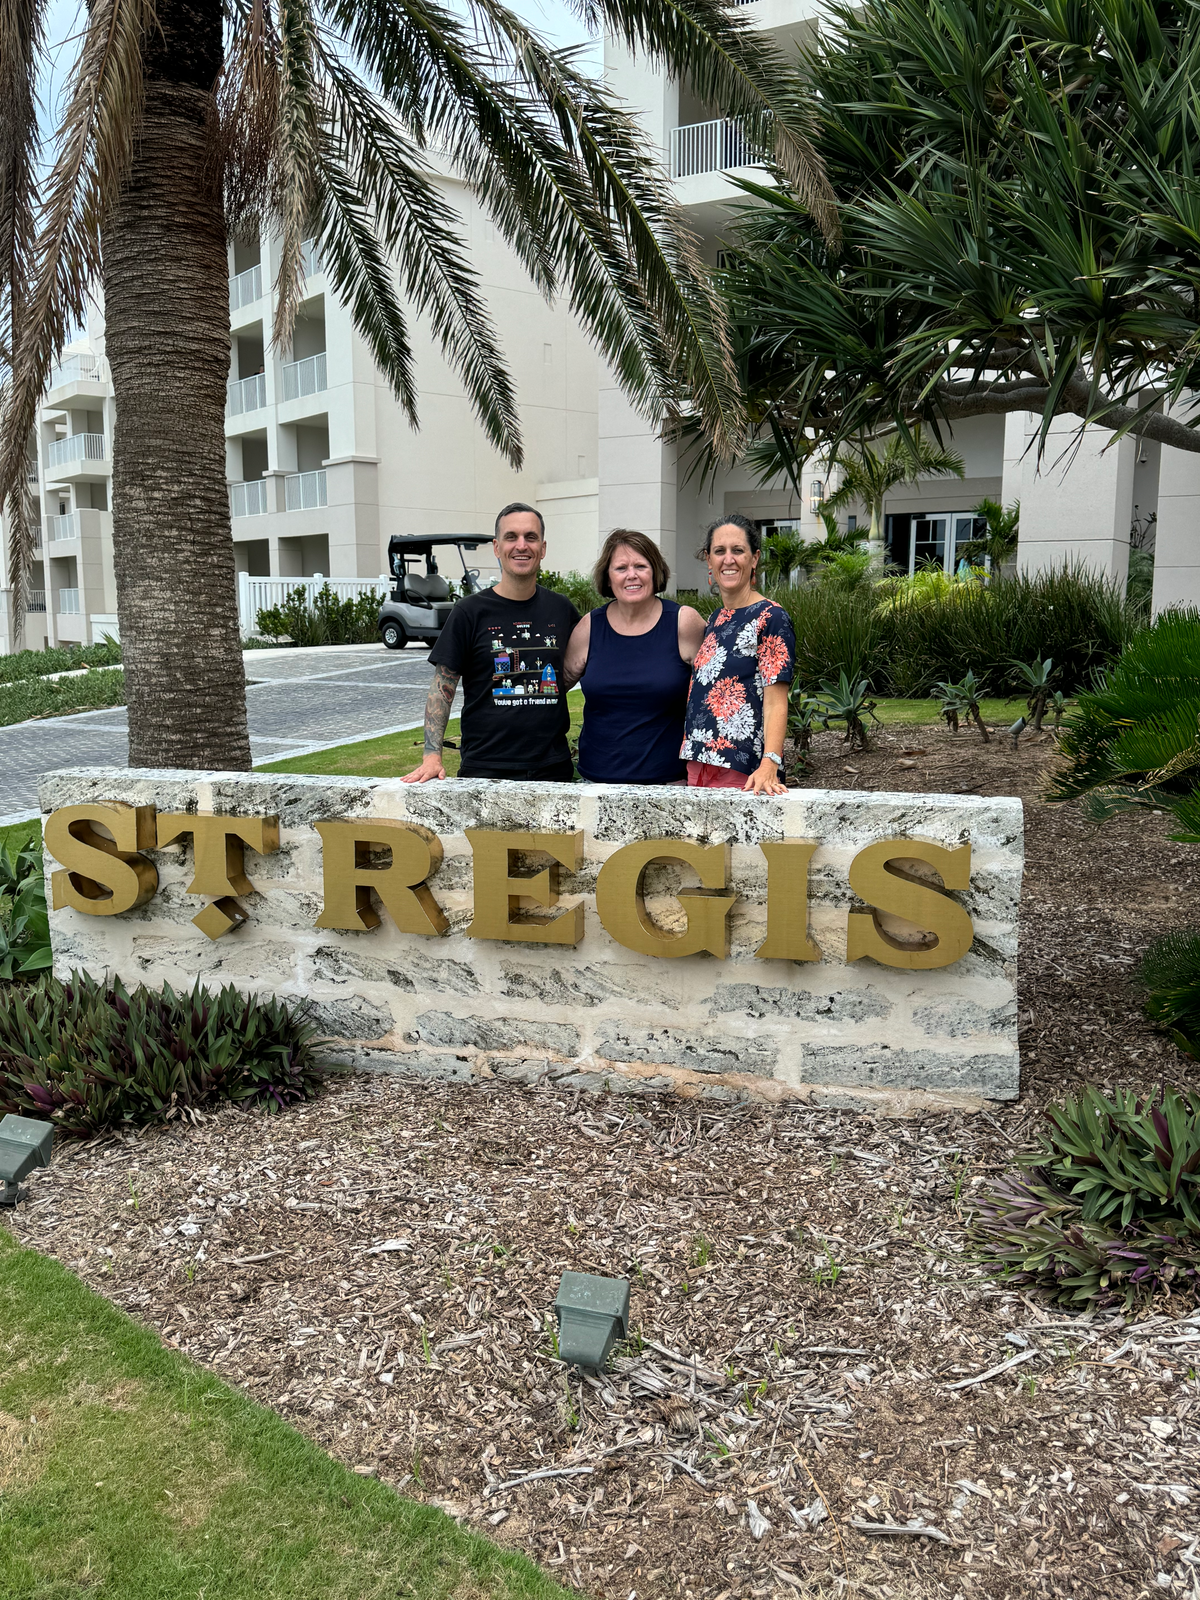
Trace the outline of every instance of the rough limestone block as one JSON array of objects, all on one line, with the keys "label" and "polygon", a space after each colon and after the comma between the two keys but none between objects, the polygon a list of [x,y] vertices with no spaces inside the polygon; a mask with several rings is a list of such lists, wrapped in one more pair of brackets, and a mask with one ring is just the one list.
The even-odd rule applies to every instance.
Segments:
[{"label": "rough limestone block", "polygon": [[[1018,1092],[1015,987],[1023,843],[1021,803],[1005,798],[799,790],[767,800],[732,791],[457,781],[417,786],[382,780],[237,773],[76,769],[49,774],[41,786],[42,810],[83,802],[121,801],[185,813],[279,816],[279,852],[246,854],[248,923],[211,942],[192,923],[209,898],[188,893],[194,865],[191,838],[149,853],[159,874],[159,892],[138,911],[101,919],[66,908],[50,913],[57,971],[82,968],[149,984],[225,983],[312,1004],[326,1038],[320,1054],[327,1067],[458,1081],[486,1079],[638,1094],[664,1091],[732,1101],[758,1096],[899,1109],[972,1104]],[[975,943],[952,967],[922,971],[845,960],[850,865],[858,851],[881,839],[906,837],[972,849],[971,885],[954,896],[973,918]],[[625,844],[648,837],[689,842],[730,845],[729,959],[707,954],[674,959],[638,954],[617,943],[599,922],[594,885],[606,861]],[[389,817],[418,823],[440,836],[444,862],[428,885],[450,926],[440,938],[401,934],[386,913],[373,931],[317,929],[324,901],[322,845],[314,821]],[[558,877],[564,904],[583,903],[585,932],[579,947],[468,939],[474,899],[474,859],[467,829],[512,832],[584,832],[583,865]],[[766,933],[768,873],[762,843],[815,840],[809,875],[809,927],[820,961],[757,960]],[[642,881],[646,910],[663,932],[682,931],[692,870],[671,859],[651,864]]]}]

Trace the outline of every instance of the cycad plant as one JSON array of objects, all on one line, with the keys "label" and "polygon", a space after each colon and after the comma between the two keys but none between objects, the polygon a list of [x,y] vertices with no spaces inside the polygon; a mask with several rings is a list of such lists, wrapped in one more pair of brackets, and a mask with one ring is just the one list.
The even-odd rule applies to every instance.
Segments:
[{"label": "cycad plant", "polygon": [[[1135,636],[1098,690],[1080,693],[1063,726],[1059,747],[1066,761],[1052,778],[1051,800],[1081,799],[1086,812],[1097,822],[1132,809],[1164,811],[1174,819],[1173,840],[1200,844],[1200,610],[1167,611],[1149,628]],[[1190,1054],[1200,1056],[1200,931],[1173,932],[1150,947],[1141,974],[1149,995],[1146,1012]]]},{"label": "cycad plant", "polygon": [[[304,284],[303,241],[314,236],[327,274],[410,420],[418,416],[412,320],[424,318],[493,444],[516,466],[523,457],[516,396],[463,239],[463,222],[432,178],[433,161],[448,168],[547,298],[561,297],[652,425],[668,424],[685,408],[725,456],[741,439],[742,407],[724,318],[650,140],[570,50],[553,50],[500,0],[200,0],[93,0],[86,10],[53,150],[40,148],[36,85],[46,65],[45,0],[12,0],[0,23],[0,359],[9,370],[0,435],[0,491],[10,512],[15,625],[22,623],[33,537],[24,477],[27,443],[48,372],[96,286],[103,288],[107,354],[118,404],[112,480],[115,569],[134,765],[242,767],[250,765],[224,461],[224,416],[229,362],[228,237],[264,227],[281,235],[274,341],[286,347]],[[589,23],[743,123],[750,145],[810,197],[819,228],[837,237],[833,197],[807,139],[809,105],[775,49],[720,0],[587,0]]]}]

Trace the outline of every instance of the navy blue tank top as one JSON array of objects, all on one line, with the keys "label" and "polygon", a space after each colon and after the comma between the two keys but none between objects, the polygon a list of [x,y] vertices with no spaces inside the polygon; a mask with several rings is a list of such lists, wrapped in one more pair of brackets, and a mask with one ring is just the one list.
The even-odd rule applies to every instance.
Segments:
[{"label": "navy blue tank top", "polygon": [[686,776],[686,767],[679,756],[691,669],[680,657],[678,641],[678,604],[663,597],[661,618],[648,633],[634,637],[617,634],[608,622],[606,605],[591,611],[589,654],[580,686],[585,694],[585,710],[578,748],[578,766],[581,776],[592,782],[668,783]]}]

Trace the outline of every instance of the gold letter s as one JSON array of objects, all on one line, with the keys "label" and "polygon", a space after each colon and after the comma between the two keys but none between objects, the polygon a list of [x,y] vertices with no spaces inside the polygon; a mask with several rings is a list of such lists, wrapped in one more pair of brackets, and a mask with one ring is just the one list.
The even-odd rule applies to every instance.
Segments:
[{"label": "gold letter s", "polygon": [[[44,828],[45,849],[64,868],[52,874],[52,906],[57,909],[68,906],[89,915],[108,916],[135,909],[149,901],[159,885],[156,867],[138,851],[155,847],[155,809],[116,802],[108,805],[84,804],[60,808],[49,815]],[[95,824],[106,828],[112,839],[96,831]]]},{"label": "gold letter s", "polygon": [[[965,909],[901,864],[906,860],[924,862],[936,869],[947,889],[963,890],[969,886],[971,853],[969,843],[952,850],[933,843],[906,839],[880,841],[860,851],[849,866],[850,889],[876,910],[849,913],[847,929],[847,963],[868,955],[883,965],[907,969],[931,969],[947,966],[960,959],[971,947],[974,929]],[[934,945],[901,942],[883,930],[878,919],[879,911],[903,919],[936,939]]]}]

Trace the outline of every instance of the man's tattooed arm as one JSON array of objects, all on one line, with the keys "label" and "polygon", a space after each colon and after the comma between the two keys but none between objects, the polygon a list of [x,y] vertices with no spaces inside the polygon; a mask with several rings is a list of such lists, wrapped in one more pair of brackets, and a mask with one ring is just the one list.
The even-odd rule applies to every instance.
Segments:
[{"label": "man's tattooed arm", "polygon": [[424,751],[426,755],[440,756],[452,705],[460,676],[444,666],[438,666],[428,695],[424,719]]}]

